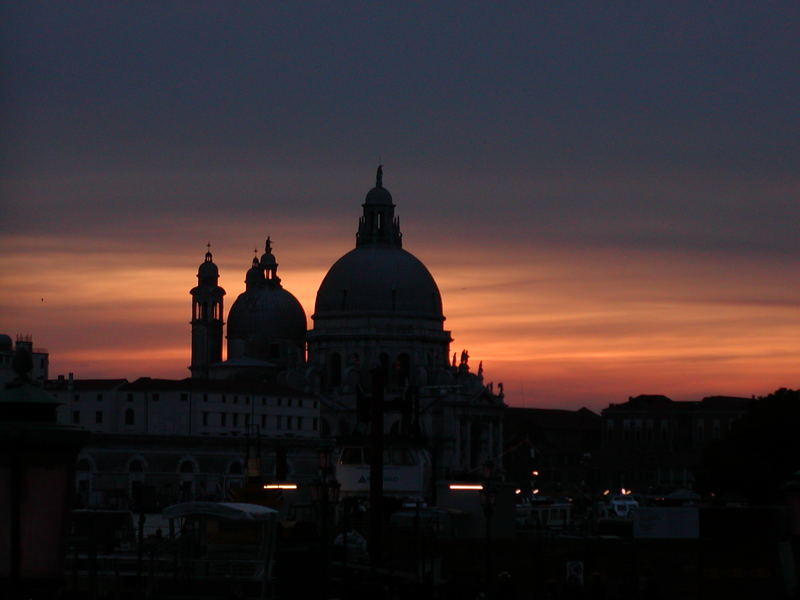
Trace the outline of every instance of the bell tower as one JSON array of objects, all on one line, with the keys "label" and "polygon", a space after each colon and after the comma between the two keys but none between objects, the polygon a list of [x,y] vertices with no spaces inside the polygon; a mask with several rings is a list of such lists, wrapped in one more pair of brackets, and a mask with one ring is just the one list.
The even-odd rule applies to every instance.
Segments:
[{"label": "bell tower", "polygon": [[208,243],[208,250],[205,255],[204,262],[200,264],[197,275],[198,285],[190,291],[192,298],[192,350],[190,370],[193,378],[202,378],[208,376],[208,369],[211,364],[222,361],[223,328],[223,298],[226,292],[218,285],[219,277],[218,267],[214,264]]}]

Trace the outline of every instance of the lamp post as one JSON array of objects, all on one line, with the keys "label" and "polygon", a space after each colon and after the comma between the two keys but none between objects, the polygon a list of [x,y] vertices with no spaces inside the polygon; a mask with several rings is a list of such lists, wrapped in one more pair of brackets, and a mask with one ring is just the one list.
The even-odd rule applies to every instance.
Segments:
[{"label": "lamp post", "polygon": [[479,493],[479,499],[484,513],[486,526],[485,531],[486,535],[485,554],[485,578],[487,595],[490,595],[492,572],[491,539],[491,522],[494,512],[496,501],[496,489],[492,483],[493,467],[492,463],[488,462],[484,466],[484,483]]},{"label": "lamp post", "polygon": [[68,513],[72,499],[71,494],[75,459],[79,450],[87,441],[90,432],[78,427],[57,424],[56,408],[60,403],[31,380],[32,358],[27,349],[17,349],[12,364],[17,377],[0,392],[0,586],[11,600],[55,597],[62,578]]},{"label": "lamp post", "polygon": [[320,525],[322,564],[322,597],[325,597],[329,580],[329,527],[330,505],[338,503],[340,484],[336,479],[330,477],[332,470],[330,452],[322,451],[320,455],[320,477],[313,482],[311,488],[312,500],[318,504],[320,512]]},{"label": "lamp post", "polygon": [[[586,452],[582,455],[581,464],[585,469],[585,484],[588,484],[589,490],[589,499],[587,515],[586,533],[590,536],[594,533],[595,510],[595,485],[593,467],[593,458],[591,452]],[[585,497],[585,489],[584,494]]]}]

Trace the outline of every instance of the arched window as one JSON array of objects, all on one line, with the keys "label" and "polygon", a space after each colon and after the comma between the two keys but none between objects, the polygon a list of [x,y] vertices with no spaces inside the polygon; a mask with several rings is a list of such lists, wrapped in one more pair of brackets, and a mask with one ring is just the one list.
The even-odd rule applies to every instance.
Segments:
[{"label": "arched window", "polygon": [[141,460],[136,459],[131,461],[127,470],[131,473],[140,473],[144,471],[144,467]]},{"label": "arched window", "polygon": [[179,471],[181,473],[194,473],[195,471],[194,463],[189,460],[185,460],[180,464]]},{"label": "arched window", "polygon": [[125,425],[134,425],[135,423],[135,412],[132,408],[128,408],[125,412],[125,413],[124,419]]},{"label": "arched window", "polygon": [[389,376],[389,369],[390,367],[388,354],[382,352],[379,357],[381,370],[381,373],[384,379],[384,382],[387,383],[390,381]]},{"label": "arched window", "polygon": [[342,367],[341,354],[334,352],[329,356],[329,380],[331,386],[337,386],[341,385]]},{"label": "arched window", "polygon": [[398,356],[395,371],[395,385],[404,385],[408,380],[410,372],[410,358],[408,354],[403,353]]},{"label": "arched window", "polygon": [[76,470],[82,472],[92,472],[92,467],[90,461],[84,458],[77,463]]}]

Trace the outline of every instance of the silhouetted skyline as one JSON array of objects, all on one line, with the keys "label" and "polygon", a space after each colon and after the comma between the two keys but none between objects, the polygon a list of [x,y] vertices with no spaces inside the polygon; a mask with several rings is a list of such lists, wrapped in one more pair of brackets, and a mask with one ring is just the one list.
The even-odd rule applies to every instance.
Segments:
[{"label": "silhouetted skyline", "polygon": [[125,6],[89,2],[77,6],[8,4],[1,9],[0,36],[7,70],[3,77],[0,242],[3,261],[0,333],[29,333],[51,352],[51,372],[88,377],[188,376],[189,359],[188,292],[209,240],[229,296],[241,292],[252,252],[270,234],[280,255],[282,280],[311,315],[317,288],[332,262],[352,245],[355,220],[380,158],[402,222],[405,246],[427,265],[440,287],[455,352],[464,348],[485,365],[487,380],[504,381],[509,404],[598,407],[641,393],[662,393],[681,400],[715,394],[762,395],[780,387],[796,387],[796,364],[800,349],[797,207],[799,10],[795,3],[735,3],[713,10],[690,3],[615,5],[489,5],[383,6],[351,3],[294,7],[235,6],[209,3]]}]

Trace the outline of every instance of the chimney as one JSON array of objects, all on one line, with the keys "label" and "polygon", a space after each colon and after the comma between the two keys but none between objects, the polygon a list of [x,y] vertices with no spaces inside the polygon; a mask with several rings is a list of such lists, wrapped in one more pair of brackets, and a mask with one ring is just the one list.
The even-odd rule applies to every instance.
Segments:
[{"label": "chimney", "polygon": [[72,391],[74,387],[74,376],[72,372],[68,372],[68,391]]}]

